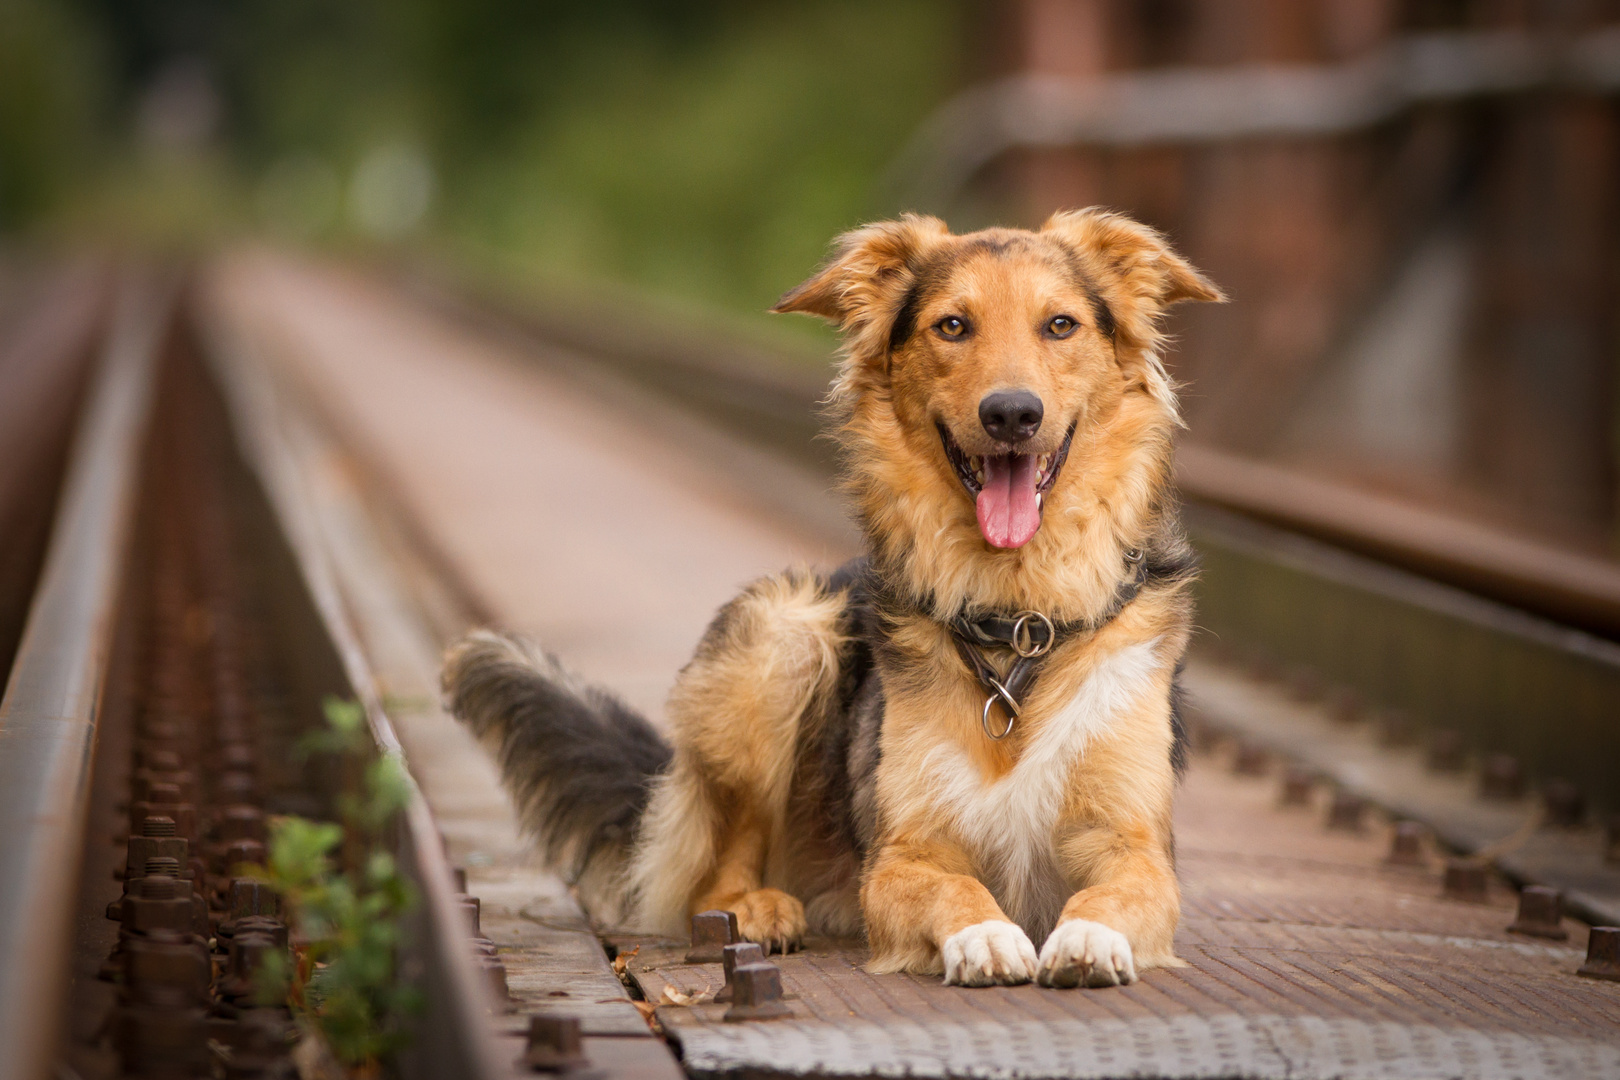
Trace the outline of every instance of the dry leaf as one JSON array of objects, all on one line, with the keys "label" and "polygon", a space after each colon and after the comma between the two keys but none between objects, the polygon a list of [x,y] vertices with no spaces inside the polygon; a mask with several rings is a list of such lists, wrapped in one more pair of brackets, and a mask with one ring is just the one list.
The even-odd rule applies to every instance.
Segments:
[{"label": "dry leaf", "polygon": [[679,1006],[692,1006],[706,1002],[713,997],[713,991],[705,989],[694,994],[688,994],[666,984],[660,994],[659,1005],[669,1004]]},{"label": "dry leaf", "polygon": [[616,975],[623,976],[627,969],[629,963],[639,952],[641,946],[638,945],[627,953],[621,953],[614,958],[612,962],[612,967]]}]

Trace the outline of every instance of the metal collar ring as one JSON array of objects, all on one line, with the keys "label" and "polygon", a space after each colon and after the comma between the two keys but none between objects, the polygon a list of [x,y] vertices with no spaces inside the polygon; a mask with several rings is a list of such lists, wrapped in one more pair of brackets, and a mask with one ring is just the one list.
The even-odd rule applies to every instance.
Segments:
[{"label": "metal collar ring", "polygon": [[[1041,612],[1029,610],[1017,613],[1013,627],[1011,645],[1016,654],[1023,658],[1039,657],[1049,651],[1056,639],[1056,629],[1051,619]],[[1045,641],[1036,641],[1032,632],[1031,620],[1037,620],[1045,626],[1046,636]]]}]

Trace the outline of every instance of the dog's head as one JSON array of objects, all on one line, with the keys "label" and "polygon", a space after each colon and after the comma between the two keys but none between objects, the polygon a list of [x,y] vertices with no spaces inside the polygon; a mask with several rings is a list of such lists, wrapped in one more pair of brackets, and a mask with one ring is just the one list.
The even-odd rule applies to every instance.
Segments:
[{"label": "dog's head", "polygon": [[[1128,452],[1119,442],[1168,444],[1169,431],[1178,423],[1173,392],[1159,359],[1161,315],[1176,301],[1222,299],[1220,292],[1172,250],[1158,233],[1118,214],[1093,209],[1055,214],[1039,231],[996,229],[956,236],[938,219],[911,215],[855,230],[840,239],[834,256],[818,273],[782,298],[774,311],[811,313],[834,321],[845,334],[844,362],[833,396],[845,415],[858,483],[866,502],[917,498],[927,488],[956,503],[958,522],[975,522],[981,543],[995,549],[1019,549],[1035,540],[1051,507],[1071,487],[1077,460],[1095,452]],[[882,507],[865,505],[868,520]]]}]

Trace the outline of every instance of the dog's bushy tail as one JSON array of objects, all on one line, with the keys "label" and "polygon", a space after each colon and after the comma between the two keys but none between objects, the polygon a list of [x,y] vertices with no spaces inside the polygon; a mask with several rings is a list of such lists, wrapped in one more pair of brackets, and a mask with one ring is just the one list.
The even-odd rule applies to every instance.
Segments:
[{"label": "dog's bushy tail", "polygon": [[494,751],[524,827],[537,839],[549,863],[579,889],[581,900],[596,921],[618,924],[628,915],[626,868],[637,825],[647,804],[651,781],[667,767],[673,751],[649,722],[605,691],[578,684],[553,657],[521,638],[481,629],[468,635],[447,653],[441,680],[448,709]]}]

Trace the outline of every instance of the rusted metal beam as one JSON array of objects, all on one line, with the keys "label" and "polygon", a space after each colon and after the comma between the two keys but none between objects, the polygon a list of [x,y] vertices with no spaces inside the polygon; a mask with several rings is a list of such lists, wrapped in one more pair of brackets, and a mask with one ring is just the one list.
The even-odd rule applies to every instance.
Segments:
[{"label": "rusted metal beam", "polygon": [[1179,67],[1080,79],[1037,74],[1016,75],[966,90],[930,116],[888,170],[885,186],[910,207],[937,208],[947,204],[982,167],[1016,147],[1117,146],[1212,142],[1269,137],[1323,137],[1368,129],[1418,105],[1542,89],[1608,94],[1620,89],[1620,26],[1565,40],[1517,31],[1454,32],[1411,35],[1343,63],[1302,65],[1258,64],[1224,67]]},{"label": "rusted metal beam", "polygon": [[1620,566],[1518,536],[1479,523],[1195,443],[1185,443],[1178,450],[1177,480],[1185,497],[1231,509],[1547,617],[1609,638],[1620,637]]},{"label": "rusted metal beam", "polygon": [[78,433],[45,564],[0,711],[0,914],[0,1079],[39,1080],[46,1075],[56,1043],[66,979],[74,889],[102,685],[107,668],[124,561],[134,518],[139,462],[154,390],[155,366],[172,311],[173,285],[131,270],[121,279],[115,313],[83,421]]}]

